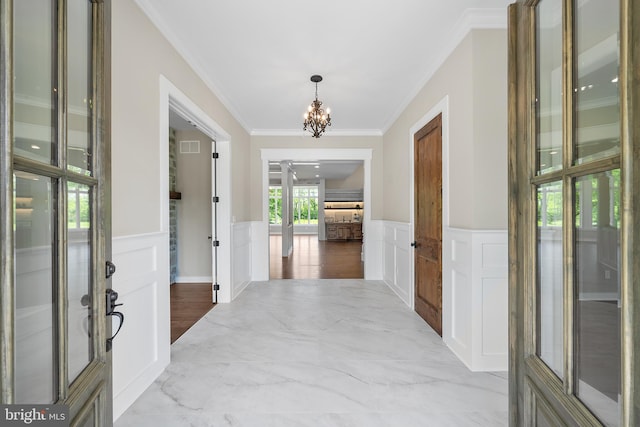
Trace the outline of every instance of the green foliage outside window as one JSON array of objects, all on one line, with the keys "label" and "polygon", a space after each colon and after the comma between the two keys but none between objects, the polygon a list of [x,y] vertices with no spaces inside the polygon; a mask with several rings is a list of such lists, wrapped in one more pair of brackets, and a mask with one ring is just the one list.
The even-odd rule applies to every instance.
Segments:
[{"label": "green foliage outside window", "polygon": [[[604,174],[592,175],[578,179],[576,183],[575,200],[575,219],[577,227],[597,227],[606,225],[620,229],[620,199],[620,170],[616,169]],[[539,227],[558,227],[562,225],[562,187],[559,182],[542,185],[538,188],[537,197],[537,221]],[[608,204],[603,213],[607,216],[601,220],[607,224],[601,224],[600,211],[601,197],[605,199],[601,201]],[[582,224],[586,219],[582,217],[590,213],[590,223]],[[590,200],[582,200],[585,195],[590,195]],[[605,189],[598,189],[603,185],[608,187]],[[584,212],[584,209],[590,209],[590,212]]]},{"label": "green foliage outside window", "polygon": [[[314,224],[318,224],[318,188],[315,186],[295,186],[293,189],[293,219],[294,224],[303,225]],[[281,187],[269,187],[269,216],[270,224],[282,224],[282,191]]]},{"label": "green foliage outside window", "polygon": [[282,208],[281,204],[282,198],[282,187],[269,187],[269,224],[282,224]]},{"label": "green foliage outside window", "polygon": [[72,182],[68,182],[68,193],[67,204],[68,208],[67,215],[69,229],[86,229],[90,228],[90,208],[88,187],[83,185]]}]

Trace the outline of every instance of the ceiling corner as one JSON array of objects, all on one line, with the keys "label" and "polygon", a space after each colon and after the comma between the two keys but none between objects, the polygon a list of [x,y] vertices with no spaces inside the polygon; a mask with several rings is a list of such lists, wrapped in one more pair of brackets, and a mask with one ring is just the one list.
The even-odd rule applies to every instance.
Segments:
[{"label": "ceiling corner", "polygon": [[194,72],[205,84],[224,106],[234,118],[250,136],[252,133],[252,129],[248,124],[241,116],[231,102],[227,99],[203,70],[202,66],[194,57],[189,50],[180,40],[172,29],[157,12],[154,8],[152,0],[133,0],[151,22],[165,38],[169,43],[191,68]]}]

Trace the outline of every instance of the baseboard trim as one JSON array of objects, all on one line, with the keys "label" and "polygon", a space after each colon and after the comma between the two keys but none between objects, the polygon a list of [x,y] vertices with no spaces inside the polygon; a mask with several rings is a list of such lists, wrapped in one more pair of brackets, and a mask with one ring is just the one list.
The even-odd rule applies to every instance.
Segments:
[{"label": "baseboard trim", "polygon": [[176,278],[176,282],[174,283],[198,283],[209,284],[213,283],[212,276],[177,276]]}]

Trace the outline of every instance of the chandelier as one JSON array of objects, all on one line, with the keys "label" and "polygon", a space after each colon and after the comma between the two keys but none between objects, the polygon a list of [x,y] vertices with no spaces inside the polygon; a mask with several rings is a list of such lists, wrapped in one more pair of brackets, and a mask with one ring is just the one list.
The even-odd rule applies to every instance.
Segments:
[{"label": "chandelier", "polygon": [[322,102],[318,100],[318,96],[317,87],[318,83],[322,81],[322,76],[318,75],[314,75],[309,79],[316,84],[315,99],[308,108],[308,110],[304,115],[303,131],[309,130],[314,138],[319,138],[327,126],[331,126],[330,108],[326,108],[326,113],[322,106]]}]

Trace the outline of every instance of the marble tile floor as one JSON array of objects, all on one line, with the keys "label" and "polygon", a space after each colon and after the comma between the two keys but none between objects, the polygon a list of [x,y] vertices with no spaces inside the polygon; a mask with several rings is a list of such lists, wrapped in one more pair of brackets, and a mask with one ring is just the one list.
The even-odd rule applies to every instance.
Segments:
[{"label": "marble tile floor", "polygon": [[266,282],[254,282],[232,303],[218,305],[173,344],[171,350],[171,365],[115,423],[115,427],[202,426],[298,427],[459,426],[506,426],[508,422],[507,373],[475,373],[468,370],[419,316],[404,304],[383,282],[344,279],[340,280],[273,280]]}]

